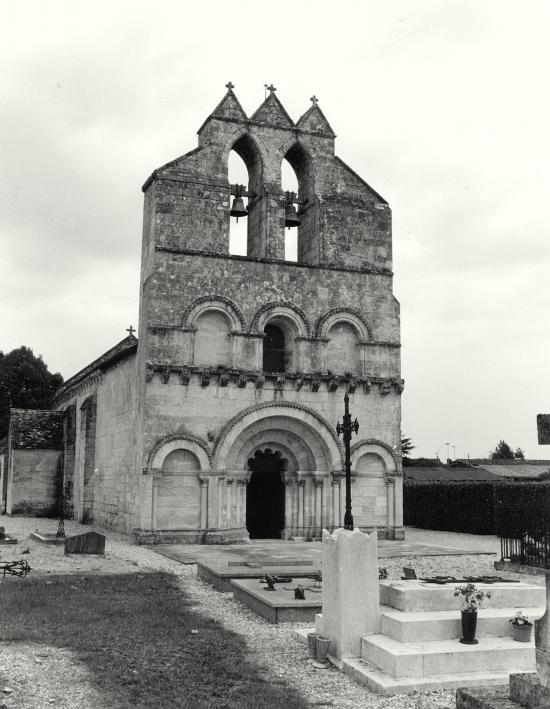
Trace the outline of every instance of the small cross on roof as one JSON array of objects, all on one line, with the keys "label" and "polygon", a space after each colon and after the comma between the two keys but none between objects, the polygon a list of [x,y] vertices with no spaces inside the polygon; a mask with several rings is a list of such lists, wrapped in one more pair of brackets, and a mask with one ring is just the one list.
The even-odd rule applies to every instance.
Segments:
[{"label": "small cross on roof", "polygon": [[136,331],[131,324],[130,327],[126,329],[127,330],[125,331],[129,333],[129,336],[133,336],[133,335]]},{"label": "small cross on roof", "polygon": [[225,85],[228,90],[229,91],[230,91],[234,88],[234,84],[230,81]]},{"label": "small cross on roof", "polygon": [[315,107],[318,103],[319,100],[314,94],[310,99],[312,102]]},{"label": "small cross on roof", "polygon": [[275,86],[271,83],[268,87],[268,85],[266,85],[267,90],[269,90],[271,94],[277,90]]}]

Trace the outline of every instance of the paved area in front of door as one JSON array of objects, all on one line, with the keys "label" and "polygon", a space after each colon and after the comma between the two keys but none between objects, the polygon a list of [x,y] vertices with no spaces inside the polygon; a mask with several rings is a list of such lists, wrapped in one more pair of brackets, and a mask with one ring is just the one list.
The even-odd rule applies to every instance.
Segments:
[{"label": "paved area in front of door", "polygon": [[[297,542],[278,540],[267,540],[261,539],[242,544],[214,545],[182,544],[149,545],[148,548],[161,555],[185,564],[223,562],[227,564],[236,562],[243,565],[250,562],[265,565],[277,565],[287,561],[297,564],[311,562],[320,564],[322,555],[322,542]],[[480,554],[492,554],[488,551],[457,548],[404,540],[398,541],[378,540],[379,558],[393,558],[419,556],[442,556]]]}]

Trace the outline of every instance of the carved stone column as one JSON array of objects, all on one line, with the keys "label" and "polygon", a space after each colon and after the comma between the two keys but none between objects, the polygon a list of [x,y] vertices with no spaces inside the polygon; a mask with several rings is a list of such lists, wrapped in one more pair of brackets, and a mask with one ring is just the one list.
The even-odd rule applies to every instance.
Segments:
[{"label": "carved stone column", "polygon": [[341,525],[340,510],[340,478],[333,478],[331,482],[332,494],[332,514],[331,525],[333,529],[337,528]]},{"label": "carved stone column", "polygon": [[209,477],[205,476],[199,476],[200,490],[200,526],[201,530],[206,530],[208,521],[207,517],[208,503],[208,489]]},{"label": "carved stone column", "polygon": [[246,492],[247,478],[239,478],[235,481],[237,485],[236,490],[236,514],[235,527],[245,527],[246,523],[245,515],[246,507]]},{"label": "carved stone column", "polygon": [[216,525],[217,529],[221,529],[223,522],[223,510],[224,500],[225,476],[219,476],[217,480],[217,494],[216,517]]},{"label": "carved stone column", "polygon": [[294,534],[296,522],[295,521],[295,512],[294,493],[296,486],[296,480],[293,478],[288,478],[283,480],[285,487],[285,526],[283,534],[285,539],[290,539]]},{"label": "carved stone column", "polygon": [[157,530],[157,505],[158,487],[156,478],[153,474],[152,487],[152,522],[151,526],[153,530]]},{"label": "carved stone column", "polygon": [[302,536],[304,532],[304,499],[305,479],[297,479],[298,504],[297,517],[298,536]]},{"label": "carved stone column", "polygon": [[320,537],[322,529],[322,515],[323,485],[323,477],[317,474],[312,475],[314,490],[314,525],[312,531],[312,537]]},{"label": "carved stone column", "polygon": [[393,529],[395,525],[395,479],[392,477],[387,477],[385,481],[387,497],[387,519],[386,523],[389,531]]},{"label": "carved stone column", "polygon": [[235,478],[228,477],[226,480],[226,507],[225,505],[226,513],[226,528],[230,529],[235,526],[233,512],[232,508],[233,504],[233,494]]}]

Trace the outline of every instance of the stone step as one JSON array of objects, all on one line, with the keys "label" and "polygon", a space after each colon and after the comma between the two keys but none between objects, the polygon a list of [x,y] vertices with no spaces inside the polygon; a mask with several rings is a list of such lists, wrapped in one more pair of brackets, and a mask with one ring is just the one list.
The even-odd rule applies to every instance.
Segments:
[{"label": "stone step", "polygon": [[[403,643],[456,639],[462,637],[460,611],[455,608],[454,610],[406,612],[383,606],[381,610],[381,634]],[[517,608],[481,608],[478,613],[476,637],[481,638],[489,636],[512,636],[512,626],[509,620],[515,616]],[[523,612],[529,617],[531,621],[539,619],[544,614],[545,608],[543,607],[523,608]]]},{"label": "stone step", "polygon": [[[342,670],[357,682],[366,686],[371,690],[384,695],[406,694],[419,691],[433,691],[443,689],[454,689],[467,686],[486,687],[497,685],[501,687],[508,681],[508,671],[492,672],[475,672],[432,676],[396,678],[382,671],[360,658],[342,660]],[[460,709],[474,709],[469,706],[463,705]],[[478,709],[489,709],[484,705]]]},{"label": "stone step", "polygon": [[535,649],[533,640],[529,643],[519,643],[508,637],[485,637],[477,645],[465,645],[456,640],[445,640],[409,643],[401,643],[380,633],[362,637],[362,658],[384,672],[395,678],[410,677],[418,678],[423,677],[481,672],[527,672],[535,670]]},{"label": "stone step", "polygon": [[[406,581],[380,581],[380,603],[402,611],[413,612],[453,610],[460,608],[460,601],[454,594],[456,585],[465,585],[459,584],[436,585],[414,580]],[[482,608],[519,608],[545,606],[545,586],[521,582],[514,583],[476,584],[477,588],[483,591],[491,593],[491,598],[484,600]]]}]

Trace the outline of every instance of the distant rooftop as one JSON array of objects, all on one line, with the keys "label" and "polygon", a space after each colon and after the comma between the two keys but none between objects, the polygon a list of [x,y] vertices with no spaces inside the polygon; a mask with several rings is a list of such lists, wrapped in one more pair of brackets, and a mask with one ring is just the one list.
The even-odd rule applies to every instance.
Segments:
[{"label": "distant rooftop", "polygon": [[409,459],[403,468],[405,478],[410,480],[457,481],[469,480],[492,481],[504,478],[513,479],[536,479],[545,473],[550,471],[550,460],[528,460],[514,459],[508,460],[494,459],[457,459],[449,464],[445,464],[435,459]]}]

